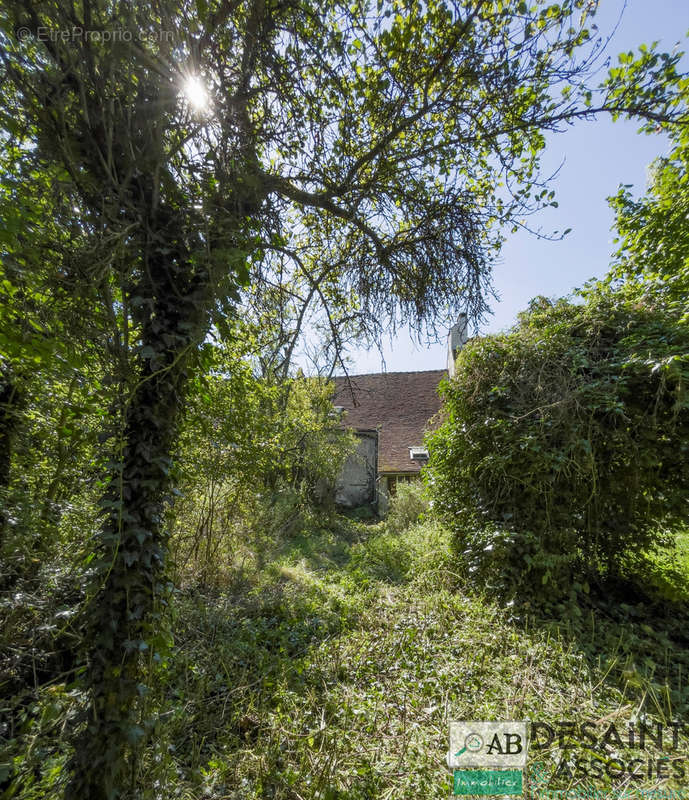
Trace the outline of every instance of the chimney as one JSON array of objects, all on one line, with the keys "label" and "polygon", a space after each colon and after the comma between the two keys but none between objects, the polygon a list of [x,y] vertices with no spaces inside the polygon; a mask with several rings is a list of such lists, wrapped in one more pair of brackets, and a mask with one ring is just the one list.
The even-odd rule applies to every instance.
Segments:
[{"label": "chimney", "polygon": [[468,340],[468,322],[466,313],[461,313],[456,324],[450,328],[448,336],[448,346],[447,365],[448,373],[450,378],[454,377],[455,373],[455,361],[459,352]]}]

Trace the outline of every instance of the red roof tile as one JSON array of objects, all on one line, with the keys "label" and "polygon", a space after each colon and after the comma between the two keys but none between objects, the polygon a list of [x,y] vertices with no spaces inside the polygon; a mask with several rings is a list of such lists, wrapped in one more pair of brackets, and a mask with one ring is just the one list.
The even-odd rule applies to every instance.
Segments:
[{"label": "red roof tile", "polygon": [[436,426],[431,420],[441,408],[441,401],[437,391],[439,382],[448,375],[445,369],[419,372],[397,372],[373,374],[334,378],[336,386],[333,404],[345,408],[344,424],[356,430],[378,430],[378,473],[418,473],[422,465],[410,459],[409,448],[423,446],[424,432]]}]

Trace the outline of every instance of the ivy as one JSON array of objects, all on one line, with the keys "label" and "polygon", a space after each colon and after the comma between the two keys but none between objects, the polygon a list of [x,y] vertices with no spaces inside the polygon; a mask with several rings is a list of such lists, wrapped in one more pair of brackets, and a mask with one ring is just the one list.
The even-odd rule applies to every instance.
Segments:
[{"label": "ivy", "polygon": [[600,287],[589,287],[577,303],[536,299],[510,332],[474,340],[459,354],[456,377],[443,387],[449,418],[430,441],[430,484],[436,507],[452,526],[470,577],[506,594],[529,592],[529,596],[558,597],[583,577],[590,580],[617,575],[635,559],[664,542],[666,533],[686,522],[686,498],[689,487],[689,358],[689,329],[671,309],[646,304]]}]

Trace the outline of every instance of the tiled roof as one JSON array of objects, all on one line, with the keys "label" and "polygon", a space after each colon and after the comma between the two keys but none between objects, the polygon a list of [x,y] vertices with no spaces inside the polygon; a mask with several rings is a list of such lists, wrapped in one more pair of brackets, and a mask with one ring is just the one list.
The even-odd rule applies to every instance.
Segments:
[{"label": "tiled roof", "polygon": [[396,372],[333,378],[336,386],[333,404],[345,408],[344,424],[356,430],[378,430],[378,473],[415,473],[420,471],[420,463],[411,460],[408,448],[423,446],[424,432],[435,425],[430,422],[440,409],[441,403],[437,390],[439,382],[448,375],[445,369],[419,372]]}]

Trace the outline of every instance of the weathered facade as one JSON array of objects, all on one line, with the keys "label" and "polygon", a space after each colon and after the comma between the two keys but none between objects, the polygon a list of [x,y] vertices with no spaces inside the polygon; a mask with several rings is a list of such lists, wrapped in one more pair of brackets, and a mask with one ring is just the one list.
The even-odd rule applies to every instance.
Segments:
[{"label": "weathered facade", "polygon": [[336,388],[334,402],[337,409],[343,412],[343,424],[354,429],[360,440],[356,453],[349,458],[339,477],[336,487],[336,502],[347,507],[376,504],[380,513],[384,513],[389,495],[394,492],[397,482],[417,477],[425,460],[424,437],[425,431],[434,424],[441,405],[437,390],[441,379],[447,376],[446,369],[420,372],[404,372],[361,375],[335,379]]},{"label": "weathered facade", "polygon": [[349,507],[358,507],[374,503],[376,498],[377,478],[376,468],[378,457],[378,431],[357,430],[357,435],[359,440],[356,452],[348,458],[340,473],[335,489],[335,502],[339,505]]},{"label": "weathered facade", "polygon": [[439,425],[441,404],[437,386],[443,378],[454,374],[454,360],[466,340],[466,318],[463,314],[457,324],[450,330],[448,338],[448,369],[411,372],[397,372],[359,375],[335,379],[334,405],[342,415],[342,423],[355,431],[359,438],[358,450],[347,461],[337,481],[335,497],[337,503],[347,508],[372,504],[383,515],[400,482],[417,479],[428,457],[424,444],[425,432]]}]

